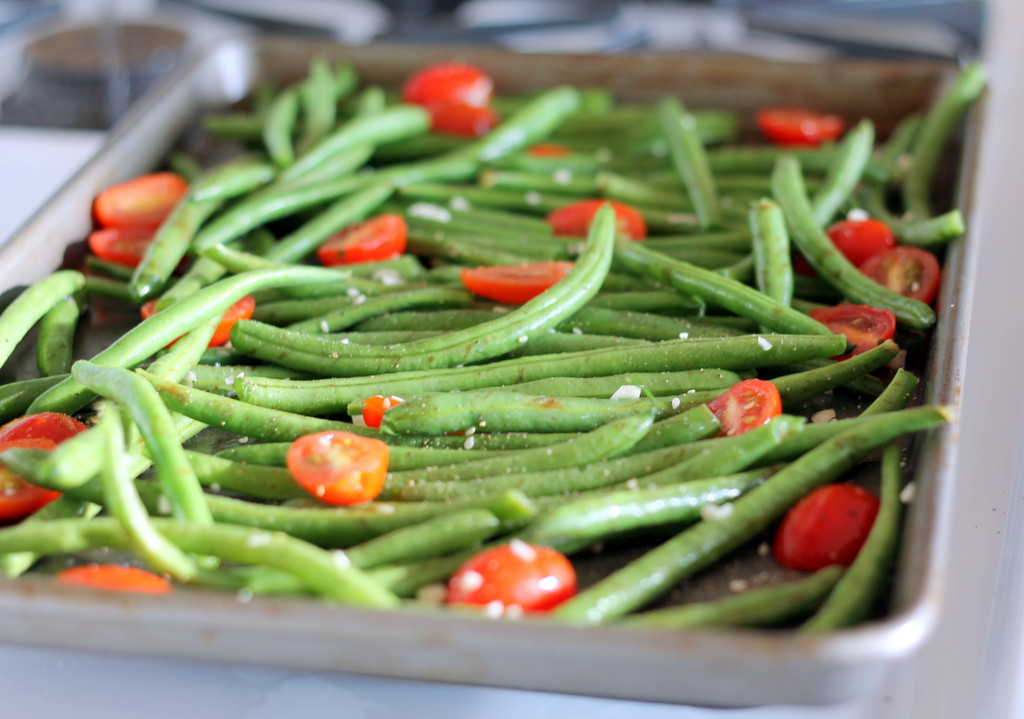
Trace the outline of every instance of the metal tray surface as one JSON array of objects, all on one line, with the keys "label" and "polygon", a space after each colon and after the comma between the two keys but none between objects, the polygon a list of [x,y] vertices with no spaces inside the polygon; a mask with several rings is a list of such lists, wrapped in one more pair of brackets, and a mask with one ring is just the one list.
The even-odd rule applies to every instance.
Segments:
[{"label": "metal tray surface", "polygon": [[[0,581],[0,641],[389,676],[644,700],[712,705],[813,704],[843,701],[869,692],[894,662],[914,651],[931,629],[940,608],[939,579],[947,548],[946,531],[957,432],[954,424],[929,434],[919,444],[913,479],[918,491],[908,513],[888,616],[847,631],[819,637],[799,637],[788,631],[690,631],[648,632],[615,627],[578,628],[537,620],[491,621],[436,611],[382,612],[324,605],[314,600],[259,598],[244,602],[229,594],[184,589],[168,597],[113,595],[57,586],[40,577]],[[260,82],[286,83],[303,75],[312,56],[351,60],[369,81],[394,85],[420,64],[458,56],[491,71],[501,91],[520,91],[563,83],[608,87],[625,100],[649,100],[674,92],[692,108],[715,107],[751,111],[765,104],[797,104],[873,118],[883,136],[901,116],[925,107],[955,75],[955,67],[930,63],[841,62],[811,66],[714,56],[518,56],[495,50],[392,47],[351,48],[287,38],[268,37],[227,42],[188,67],[140,102],[112,133],[105,147],[0,250],[0,290],[38,280],[58,266],[68,246],[88,234],[90,200],[100,188],[152,169],[204,110],[229,106]],[[949,253],[925,383],[925,400],[957,407],[962,380],[973,273],[973,243],[957,242]],[[959,207],[969,211],[976,122],[968,125],[959,175]]]}]

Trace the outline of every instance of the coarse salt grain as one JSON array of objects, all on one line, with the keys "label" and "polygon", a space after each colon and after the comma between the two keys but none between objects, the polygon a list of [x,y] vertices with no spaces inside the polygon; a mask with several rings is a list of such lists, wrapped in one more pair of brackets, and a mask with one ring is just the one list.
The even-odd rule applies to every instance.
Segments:
[{"label": "coarse salt grain", "polygon": [[329,324],[326,320],[322,320],[319,324],[320,330],[324,333],[330,333],[330,328]]},{"label": "coarse salt grain", "polygon": [[524,198],[525,202],[529,205],[536,205],[540,204],[542,198],[538,192],[530,191],[524,194]]},{"label": "coarse salt grain", "polygon": [[772,343],[762,336],[758,336],[757,341],[762,350],[767,351],[773,347]]},{"label": "coarse salt grain", "polygon": [[457,579],[457,588],[462,592],[473,592],[483,586],[485,580],[482,574],[472,570],[461,573]]},{"label": "coarse salt grain", "polygon": [[158,499],[157,504],[157,508],[158,514],[167,515],[171,513],[173,509],[172,503],[171,502],[167,495],[161,494]]},{"label": "coarse salt grain", "polygon": [[520,619],[525,614],[521,606],[517,604],[510,604],[505,609],[504,614],[504,618],[509,619]]},{"label": "coarse salt grain", "polygon": [[667,217],[668,222],[672,224],[695,224],[697,220],[695,215],[688,213],[670,213]]},{"label": "coarse salt grain", "polygon": [[529,340],[528,336],[524,335],[519,337],[518,341],[521,343],[525,343]]},{"label": "coarse salt grain", "polygon": [[334,564],[340,568],[348,568],[352,566],[351,558],[341,549],[331,551],[332,560]]},{"label": "coarse salt grain", "polygon": [[640,399],[642,392],[641,388],[637,385],[621,385],[611,396],[611,400],[632,399]]},{"label": "coarse salt grain", "polygon": [[674,409],[678,409],[681,403],[681,401],[678,397],[674,397],[671,402],[671,408]]},{"label": "coarse salt grain", "polygon": [[404,284],[404,279],[398,271],[390,268],[382,268],[373,273],[372,278],[380,282],[386,286],[392,286]]},{"label": "coarse salt grain", "polygon": [[354,287],[348,287],[345,291],[345,293],[348,297],[353,298],[360,296],[363,293],[358,288]]},{"label": "coarse salt grain", "polygon": [[914,482],[910,482],[903,487],[899,494],[899,499],[903,504],[907,504],[911,503],[916,495],[916,485]]},{"label": "coarse salt grain", "polygon": [[688,339],[689,337],[689,333],[687,332],[680,332],[677,336],[681,339]]},{"label": "coarse salt grain", "polygon": [[627,480],[625,484],[627,488],[632,491],[637,491],[639,488],[639,482],[637,478],[632,478]]},{"label": "coarse salt grain", "polygon": [[247,587],[243,587],[236,592],[236,601],[242,604],[247,604],[254,598],[254,594],[253,590]]},{"label": "coarse salt grain", "polygon": [[473,448],[475,444],[475,437],[471,436],[467,436],[463,444],[464,449],[468,450]]},{"label": "coarse salt grain", "polygon": [[352,423],[353,425],[361,427],[367,427],[366,421],[361,414],[356,414],[351,417]]},{"label": "coarse salt grain", "polygon": [[846,220],[853,222],[862,222],[868,220],[870,217],[869,213],[862,208],[853,208],[846,214]]},{"label": "coarse salt grain", "polygon": [[762,557],[766,557],[770,554],[771,550],[770,546],[767,542],[763,542],[758,545],[757,552],[758,556]]},{"label": "coarse salt grain", "polygon": [[245,541],[246,546],[252,548],[267,546],[271,543],[272,539],[270,534],[263,532],[249,534]]},{"label": "coarse salt grain", "polygon": [[416,593],[416,599],[419,601],[434,604],[439,604],[443,603],[447,595],[447,588],[442,583],[432,583],[419,588]]},{"label": "coarse salt grain", "polygon": [[570,170],[566,168],[560,168],[552,173],[552,179],[555,184],[566,185],[572,181],[572,174]]},{"label": "coarse salt grain", "polygon": [[726,519],[732,515],[733,511],[733,506],[730,502],[720,505],[716,505],[711,503],[707,503],[702,506],[700,511],[701,517],[704,521],[718,521]]},{"label": "coarse salt grain", "polygon": [[450,208],[457,211],[465,211],[471,209],[471,204],[465,197],[459,196],[453,196],[448,203]]},{"label": "coarse salt grain", "polygon": [[741,593],[747,591],[749,585],[747,581],[743,579],[734,579],[729,581],[728,585],[729,589],[732,593]]},{"label": "coarse salt grain", "polygon": [[834,409],[829,408],[818,411],[811,415],[810,421],[813,423],[826,423],[836,421],[836,413]]},{"label": "coarse salt grain", "polygon": [[408,216],[421,218],[443,223],[450,223],[452,216],[449,210],[441,206],[426,202],[417,202],[410,205],[407,209]]},{"label": "coarse salt grain", "polygon": [[504,603],[499,600],[494,600],[485,604],[484,612],[486,617],[493,619],[501,618],[505,609]]}]

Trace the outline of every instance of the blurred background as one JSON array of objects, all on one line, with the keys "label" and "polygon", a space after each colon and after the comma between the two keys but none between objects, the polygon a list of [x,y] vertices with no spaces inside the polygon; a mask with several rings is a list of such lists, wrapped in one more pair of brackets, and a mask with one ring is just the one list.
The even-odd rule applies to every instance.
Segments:
[{"label": "blurred background", "polygon": [[976,54],[983,23],[984,0],[679,0],[673,1],[553,0],[144,0],[0,0],[0,125],[106,130],[134,100],[183,60],[227,36],[257,32],[300,34],[355,45],[378,40],[411,43],[496,45],[523,52],[621,52],[714,51],[811,62],[841,56],[962,60]]}]

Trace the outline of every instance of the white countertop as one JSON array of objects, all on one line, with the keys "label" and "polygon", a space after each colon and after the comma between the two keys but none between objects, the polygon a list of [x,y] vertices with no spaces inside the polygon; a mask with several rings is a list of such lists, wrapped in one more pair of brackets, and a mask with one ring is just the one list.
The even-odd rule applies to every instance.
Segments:
[{"label": "white countertop", "polygon": [[[1024,62],[1024,1],[991,0],[992,20],[986,56],[992,76],[971,238],[986,245],[979,257],[962,411],[956,505],[942,619],[921,653],[896,668],[876,694],[847,705],[808,708],[773,707],[739,710],[718,710],[362,677],[0,646],[1,716],[11,719],[65,716],[70,712],[113,719],[225,718],[266,719],[273,717],[337,715],[370,719],[398,716],[507,719],[634,717],[638,719],[940,719],[1024,717],[1022,662],[1024,589],[1020,571],[1024,542],[1024,476],[1020,459],[1024,387],[1017,369],[1024,354],[1024,245],[1020,221],[1021,189],[1024,185],[1024,140],[1018,127],[1024,114],[1024,87],[1016,77]],[[7,181],[0,199],[0,237],[5,237],[97,146],[102,136],[95,133],[61,133],[57,140],[41,142],[35,132],[2,128],[0,132],[0,173]]]}]

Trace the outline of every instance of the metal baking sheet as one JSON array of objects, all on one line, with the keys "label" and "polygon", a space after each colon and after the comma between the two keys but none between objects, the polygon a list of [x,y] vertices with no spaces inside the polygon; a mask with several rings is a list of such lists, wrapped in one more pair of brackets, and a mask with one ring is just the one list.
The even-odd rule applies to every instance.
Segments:
[{"label": "metal baking sheet", "polygon": [[[829,636],[799,637],[787,631],[674,631],[654,633],[614,627],[578,628],[537,620],[489,621],[432,611],[383,612],[328,606],[312,600],[256,598],[241,604],[234,595],[186,589],[167,597],[109,595],[56,586],[40,577],[0,582],[0,641],[346,672],[668,702],[725,705],[833,703],[861,695],[876,685],[892,663],[914,651],[931,629],[941,605],[939,571],[946,552],[946,523],[957,431],[950,425],[921,441],[914,479],[918,492],[909,512],[890,610],[885,618]],[[0,290],[35,281],[59,265],[67,247],[88,234],[90,201],[99,188],[152,169],[206,109],[227,107],[261,82],[285,83],[304,75],[312,56],[351,60],[369,81],[395,85],[417,66],[457,55],[492,72],[501,91],[522,91],[564,82],[609,88],[624,100],[652,100],[666,93],[678,94],[691,108],[714,107],[750,111],[767,104],[800,104],[874,119],[882,135],[902,116],[926,106],[955,74],[955,67],[931,63],[841,62],[810,66],[711,56],[516,56],[494,50],[388,47],[346,48],[284,37],[229,41],[183,71],[133,109],[94,158],[0,250]],[[927,373],[926,400],[957,406],[963,370],[973,262],[969,243],[957,243],[949,257]],[[960,176],[959,206],[969,211],[974,135],[968,131]]]}]

